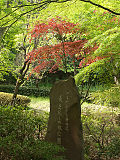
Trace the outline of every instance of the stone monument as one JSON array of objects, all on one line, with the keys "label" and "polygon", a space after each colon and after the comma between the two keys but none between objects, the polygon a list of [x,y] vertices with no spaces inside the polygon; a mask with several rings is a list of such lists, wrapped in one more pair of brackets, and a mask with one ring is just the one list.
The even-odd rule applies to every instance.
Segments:
[{"label": "stone monument", "polygon": [[70,76],[68,80],[62,80],[56,83],[55,84],[51,90],[50,95],[50,115],[48,123],[48,128],[47,133],[45,139],[46,141],[54,143],[62,146],[65,148],[65,152],[64,154],[66,158],[66,160],[83,160],[83,136],[82,131],[81,114],[81,110],[79,94],[77,88],[75,84],[74,78]]}]

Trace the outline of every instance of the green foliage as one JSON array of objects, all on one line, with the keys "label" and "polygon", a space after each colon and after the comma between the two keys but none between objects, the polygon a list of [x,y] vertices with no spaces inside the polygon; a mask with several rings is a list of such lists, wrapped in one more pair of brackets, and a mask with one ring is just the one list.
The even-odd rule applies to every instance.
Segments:
[{"label": "green foliage", "polygon": [[13,93],[15,87],[12,85],[0,85],[0,92]]},{"label": "green foliage", "polygon": [[0,49],[0,80],[3,81],[4,81],[4,76],[9,74],[7,73],[9,72],[13,72],[13,64],[11,63],[11,59],[13,59],[10,55],[10,51],[8,49],[4,48],[5,49]]},{"label": "green foliage", "polygon": [[39,97],[37,96],[45,97],[49,96],[50,90],[51,89],[44,87],[39,88],[41,89],[35,88],[21,87],[20,86],[19,91],[18,93],[23,95],[30,96],[34,96]]},{"label": "green foliage", "polygon": [[120,138],[116,137],[114,137],[109,145],[108,145],[107,149],[107,153],[109,157],[116,157],[117,154],[119,157],[120,153]]},{"label": "green foliage", "polygon": [[[18,94],[28,96],[34,96],[39,97],[37,96],[45,97],[49,96],[50,88],[46,87],[42,86],[44,87],[40,87],[40,89],[34,87],[34,88],[27,87],[23,86],[24,87],[20,87],[18,93]],[[0,85],[0,91],[2,92],[13,93],[14,91],[15,86],[9,85]]]},{"label": "green foliage", "polygon": [[1,107],[0,105],[0,122],[1,120],[0,127],[0,159],[3,160],[11,159],[12,160],[41,160],[62,160],[62,156],[58,157],[56,156],[58,152],[62,152],[63,148],[60,147],[46,142],[41,140],[40,139],[40,135],[42,131],[44,131],[47,126],[48,115],[44,114],[36,114],[32,111],[25,111],[10,107],[11,106],[5,107],[6,106]]},{"label": "green foliage", "polygon": [[42,79],[38,79],[35,77],[32,78],[32,76],[27,80],[24,81],[23,85],[24,87],[33,88],[37,87],[40,88],[46,88],[50,89],[52,87],[52,83],[49,82],[56,79],[57,79],[57,75],[55,78],[54,74],[50,76],[49,75],[49,74],[45,76],[44,75]]},{"label": "green foliage", "polygon": [[[2,106],[6,105],[10,105],[11,103],[13,94],[2,92],[0,92],[0,105],[4,105]],[[17,96],[16,104],[19,105],[23,106],[24,107],[28,106],[29,102],[30,104],[30,99],[28,97],[20,95]]]},{"label": "green foliage", "polygon": [[[119,75],[120,73],[120,60],[119,62],[120,56],[119,42],[120,36],[120,32],[119,21],[117,22],[113,20],[117,18],[115,16],[113,19],[112,17],[113,24],[113,26],[106,28],[108,29],[98,35],[96,35],[93,39],[89,40],[87,44],[86,43],[86,47],[91,46],[92,48],[95,44],[99,46],[98,47],[95,51],[95,52],[90,55],[88,55],[87,59],[95,59],[97,57],[104,58],[104,62],[105,60],[107,65],[106,65],[108,72],[112,75],[116,77],[118,82],[120,81]],[[117,25],[114,26],[114,24],[115,24]]]},{"label": "green foliage", "polygon": [[112,109],[110,108],[103,108],[99,106],[95,108],[87,104],[87,107],[82,107],[83,111],[82,115],[83,129],[85,153],[86,160],[91,159],[95,159],[93,160],[100,159],[108,160],[109,159],[114,160],[118,160],[120,155],[120,134],[119,129],[120,131],[120,124],[119,126],[116,122],[116,118],[120,110],[118,111],[112,111]]},{"label": "green foliage", "polygon": [[3,77],[4,81],[0,80],[0,85],[5,85],[3,84],[7,85],[11,85],[9,84],[14,85],[16,84],[16,75],[14,75],[10,72],[7,72],[6,76],[4,73]]},{"label": "green foliage", "polygon": [[87,84],[89,81],[90,79],[91,84],[106,84],[113,83],[114,79],[113,81],[113,77],[110,70],[110,65],[109,67],[107,63],[106,65],[106,61],[103,59],[101,60],[100,60],[96,62],[94,62],[88,66],[87,66],[80,70],[80,71],[75,77],[75,81],[77,86],[81,85],[81,83]]},{"label": "green foliage", "polygon": [[95,99],[93,101],[93,103],[102,105],[107,106],[116,107],[120,107],[120,86],[118,85],[119,86],[114,86],[107,90],[105,90],[101,92],[100,91],[91,93],[91,99]]},{"label": "green foliage", "polygon": [[104,56],[115,55],[119,54],[119,47],[120,31],[120,26],[119,28],[117,24],[117,27],[111,28],[99,35],[88,41],[89,42],[85,45],[87,46],[91,46],[96,43],[99,45],[98,49],[94,52],[93,56]]}]

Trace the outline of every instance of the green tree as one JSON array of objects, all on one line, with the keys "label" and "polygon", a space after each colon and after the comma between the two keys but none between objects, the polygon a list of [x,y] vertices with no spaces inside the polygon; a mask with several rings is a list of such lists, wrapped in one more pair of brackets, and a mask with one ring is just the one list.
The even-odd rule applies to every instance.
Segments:
[{"label": "green tree", "polygon": [[[85,47],[90,47],[97,46],[95,52],[91,52],[91,54],[87,55],[87,57],[83,62],[83,66],[89,65],[89,67],[85,68],[85,70],[80,70],[80,75],[77,77],[81,77],[83,72],[85,71],[86,72],[87,70],[86,76],[88,76],[92,69],[95,74],[96,72],[94,68],[101,66],[100,74],[102,73],[101,71],[103,70],[103,74],[106,69],[108,74],[109,72],[110,74],[109,75],[113,77],[116,84],[119,84],[120,78],[120,60],[119,62],[120,56],[120,50],[119,46],[120,36],[120,21],[119,16],[116,16],[108,12],[100,12],[97,10],[93,10],[95,11],[92,11],[90,16],[87,17],[88,20],[84,23],[88,26],[87,28],[87,32],[89,33],[87,36],[88,42]],[[85,77],[85,75],[83,74],[84,79]],[[95,64],[90,64],[94,62]],[[103,68],[106,68],[104,71]],[[102,76],[101,74],[100,78]],[[90,20],[91,18],[91,22]]]},{"label": "green tree", "polygon": [[[109,71],[110,70],[112,75],[113,75],[115,83],[118,84],[120,83],[120,51],[119,45],[120,41],[120,29],[119,18],[117,21],[115,16],[109,21],[111,21],[110,24],[111,27],[106,30],[100,34],[96,36],[92,39],[88,41],[87,47],[90,46],[94,46],[92,45],[97,44],[99,46],[93,54],[88,56],[88,60],[90,58],[94,60],[96,56],[97,57],[101,57],[107,63],[107,67]],[[105,27],[104,25],[102,26],[100,26],[100,28]],[[111,24],[112,23],[114,24]],[[104,28],[103,29],[104,31]]]},{"label": "green tree", "polygon": [[0,81],[4,81],[5,80],[4,77],[6,75],[10,72],[13,72],[13,64],[11,62],[12,57],[11,57],[9,53],[10,53],[8,49],[1,49],[0,52]]}]

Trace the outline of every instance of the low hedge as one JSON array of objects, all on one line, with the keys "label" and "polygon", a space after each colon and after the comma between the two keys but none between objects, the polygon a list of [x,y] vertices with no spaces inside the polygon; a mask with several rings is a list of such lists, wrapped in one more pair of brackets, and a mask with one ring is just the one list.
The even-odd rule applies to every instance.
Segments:
[{"label": "low hedge", "polygon": [[[3,105],[1,106],[6,105],[10,105],[11,103],[13,94],[10,93],[0,92],[0,105]],[[26,97],[28,96],[17,95],[17,99],[16,104],[19,105],[24,106],[22,107],[28,106],[28,105],[30,102],[31,101],[30,98]]]},{"label": "low hedge", "polygon": [[[34,88],[24,87],[20,87],[18,93],[18,94],[28,96],[32,96],[39,97],[37,96],[44,97],[45,97],[49,96],[50,90],[51,89],[44,87],[39,88],[41,89]],[[15,86],[11,85],[0,85],[0,92],[13,93],[15,88]]]}]

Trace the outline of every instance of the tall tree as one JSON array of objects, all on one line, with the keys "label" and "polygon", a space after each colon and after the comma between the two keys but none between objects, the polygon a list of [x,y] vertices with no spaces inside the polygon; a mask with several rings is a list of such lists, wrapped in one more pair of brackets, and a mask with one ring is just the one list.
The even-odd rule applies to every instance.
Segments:
[{"label": "tall tree", "polygon": [[100,16],[105,17],[107,16],[108,18],[104,20],[102,24],[97,26],[96,32],[97,32],[96,36],[95,36],[91,39],[90,39],[86,45],[86,47],[91,46],[97,45],[98,46],[95,51],[91,54],[89,54],[86,60],[81,61],[80,65],[82,66],[82,64],[89,65],[94,62],[99,61],[101,58],[108,66],[108,70],[110,70],[112,75],[114,76],[115,83],[118,84],[120,83],[120,49],[119,45],[120,41],[120,21],[119,17],[115,16],[112,15],[106,12],[103,12],[105,13]]}]

